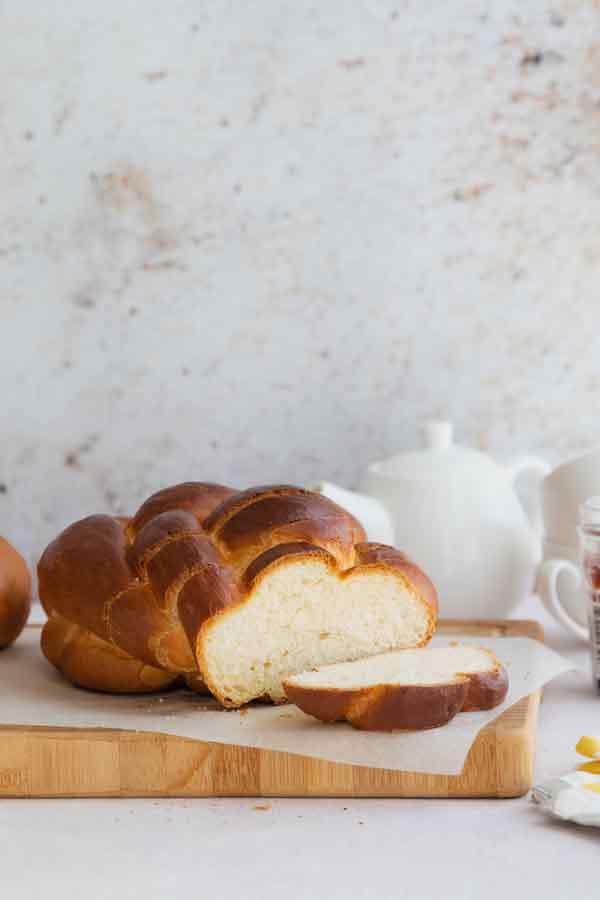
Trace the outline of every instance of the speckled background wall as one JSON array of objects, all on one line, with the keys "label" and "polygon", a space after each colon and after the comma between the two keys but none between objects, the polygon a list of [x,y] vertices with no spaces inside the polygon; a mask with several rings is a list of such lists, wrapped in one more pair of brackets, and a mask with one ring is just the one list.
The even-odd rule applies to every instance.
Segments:
[{"label": "speckled background wall", "polygon": [[505,456],[521,450],[543,451],[553,460],[598,441],[600,433],[600,7],[594,2],[335,2],[106,0],[100,3],[0,1],[1,377],[0,528],[32,557],[65,522],[94,510],[131,510],[150,490],[187,477],[240,484],[285,479],[308,483],[321,476],[352,486],[367,461],[415,445],[422,420],[442,416],[456,421],[460,438]]}]

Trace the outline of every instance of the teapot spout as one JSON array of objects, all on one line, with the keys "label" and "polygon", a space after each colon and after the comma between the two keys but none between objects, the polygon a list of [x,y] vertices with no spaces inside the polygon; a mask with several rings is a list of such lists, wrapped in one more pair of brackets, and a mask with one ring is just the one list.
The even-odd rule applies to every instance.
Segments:
[{"label": "teapot spout", "polygon": [[312,489],[327,497],[347,510],[364,526],[368,541],[390,545],[394,545],[394,527],[392,518],[383,504],[376,498],[340,487],[329,482],[320,482]]}]

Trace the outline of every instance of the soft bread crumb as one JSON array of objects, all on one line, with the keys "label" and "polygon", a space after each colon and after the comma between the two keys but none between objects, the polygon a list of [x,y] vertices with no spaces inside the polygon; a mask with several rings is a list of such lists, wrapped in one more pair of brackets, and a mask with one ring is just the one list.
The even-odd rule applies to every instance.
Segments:
[{"label": "soft bread crumb", "polygon": [[402,576],[394,572],[366,567],[347,577],[340,577],[324,560],[296,558],[268,573],[260,580],[247,600],[209,622],[202,641],[202,663],[203,673],[211,689],[226,705],[240,705],[265,694],[276,702],[285,701],[282,679],[311,667],[358,659],[392,649],[417,646],[427,641],[430,635],[431,613],[428,604],[417,595]]},{"label": "soft bread crumb", "polygon": [[326,689],[358,689],[376,684],[397,685],[435,685],[445,683],[464,674],[483,672],[494,668],[498,663],[489,651],[480,648],[455,645],[450,647],[433,647],[403,650],[381,654],[352,662],[327,666],[290,677],[289,682],[300,687]]}]

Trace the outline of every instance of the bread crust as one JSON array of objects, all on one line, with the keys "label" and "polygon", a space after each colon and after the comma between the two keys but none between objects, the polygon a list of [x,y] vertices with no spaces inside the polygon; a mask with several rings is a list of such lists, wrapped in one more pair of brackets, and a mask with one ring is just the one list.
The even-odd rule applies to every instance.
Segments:
[{"label": "bread crust", "polygon": [[91,690],[114,693],[144,693],[167,689],[177,684],[180,676],[147,664],[131,656],[110,643],[106,642],[90,631],[74,624],[53,613],[42,631],[41,644],[44,655],[58,670],[76,686]]},{"label": "bread crust", "polygon": [[[214,506],[234,493],[231,489],[202,483],[185,483],[159,492],[147,500],[131,520],[103,515],[87,517],[64,530],[44,551],[38,565],[39,595],[49,619],[42,632],[42,652],[69,679],[82,687],[113,692],[140,692],[160,690],[176,681],[180,676],[200,674],[187,631],[191,627],[186,602],[180,619],[180,599],[186,596],[187,582],[198,584],[197,574],[206,570],[222,572],[219,583],[227,583],[227,566],[200,525]],[[197,630],[203,620],[213,614],[216,606],[236,601],[237,594],[195,591],[194,622]]]},{"label": "bread crust", "polygon": [[441,684],[427,685],[375,684],[359,688],[340,689],[332,687],[304,686],[294,682],[293,678],[284,681],[283,686],[288,699],[306,713],[326,722],[346,720],[355,728],[376,731],[421,730],[439,727],[446,724],[459,712],[490,710],[504,701],[508,690],[508,676],[503,666],[491,651],[486,651],[490,658],[490,670],[473,673],[456,673],[454,677]]},{"label": "bread crust", "polygon": [[467,696],[461,711],[466,712],[488,710],[494,708],[504,701],[509,687],[509,681],[507,673],[504,667],[491,651],[487,651],[495,662],[495,667],[489,671],[478,673],[470,673],[466,675],[469,684]]},{"label": "bread crust", "polygon": [[432,686],[393,686],[384,684],[355,690],[303,688],[284,680],[284,688],[288,699],[305,712],[325,722],[346,720],[356,729],[376,731],[419,730],[435,728],[446,724],[461,710],[468,692],[468,683],[464,678],[450,683]]},{"label": "bread crust", "polygon": [[205,521],[204,526],[236,571],[241,574],[259,553],[277,545],[302,542],[315,544],[329,551],[344,568],[353,564],[355,556],[355,545],[366,540],[364,529],[352,515],[321,494],[289,485],[268,485],[243,491],[225,501]]},{"label": "bread crust", "polygon": [[130,537],[135,535],[147,522],[162,513],[172,510],[181,511],[189,511],[201,526],[216,507],[238,493],[236,489],[218,484],[203,482],[186,482],[168,487],[155,493],[144,502],[130,521],[127,527]]},{"label": "bread crust", "polygon": [[28,567],[23,558],[11,544],[4,539],[0,537],[0,649],[8,646],[13,643],[22,631],[27,621],[31,606],[31,579]]}]

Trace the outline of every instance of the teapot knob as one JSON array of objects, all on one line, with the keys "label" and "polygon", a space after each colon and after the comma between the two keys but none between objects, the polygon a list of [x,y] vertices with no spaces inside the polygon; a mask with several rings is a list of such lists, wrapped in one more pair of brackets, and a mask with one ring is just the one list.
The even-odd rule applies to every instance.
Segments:
[{"label": "teapot knob", "polygon": [[453,442],[453,427],[452,423],[444,421],[432,421],[425,424],[424,429],[425,447],[428,449],[434,449],[438,450],[450,448]]}]

